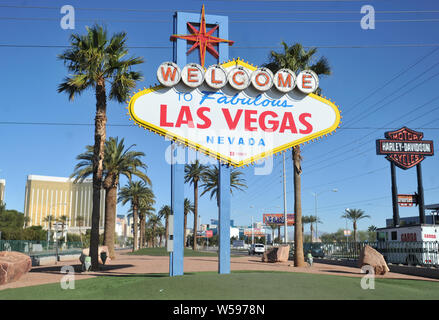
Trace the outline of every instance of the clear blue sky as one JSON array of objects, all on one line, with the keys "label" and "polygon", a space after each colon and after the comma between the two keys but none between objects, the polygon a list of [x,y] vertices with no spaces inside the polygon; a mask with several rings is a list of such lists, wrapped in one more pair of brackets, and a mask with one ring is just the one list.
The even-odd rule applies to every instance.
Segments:
[{"label": "clear blue sky", "polygon": [[[439,94],[437,90],[439,78],[439,4],[435,1],[384,0],[376,1],[205,1],[206,14],[229,15],[229,39],[236,41],[230,49],[230,58],[241,57],[256,65],[266,63],[271,49],[279,50],[280,41],[319,47],[317,56],[324,55],[329,61],[334,74],[320,81],[325,94],[339,105],[343,116],[341,127],[335,134],[303,147],[303,214],[314,214],[314,192],[323,192],[318,197],[318,215],[323,222],[318,230],[332,232],[346,224],[340,217],[345,208],[361,208],[372,217],[358,223],[361,230],[372,224],[382,228],[386,218],[392,217],[389,161],[375,154],[375,140],[383,137],[387,128],[398,128],[404,125],[413,128],[423,128],[424,138],[439,141]],[[0,109],[0,148],[2,152],[0,163],[0,178],[6,179],[6,202],[9,209],[23,210],[26,175],[32,174],[68,177],[72,172],[76,155],[84,151],[84,146],[93,143],[93,126],[10,124],[14,122],[93,124],[96,98],[91,90],[70,103],[66,95],[56,93],[57,86],[68,72],[56,57],[68,43],[72,30],[60,29],[60,7],[67,3],[76,7],[76,33],[85,33],[85,26],[98,22],[105,22],[111,33],[126,30],[131,54],[145,57],[145,63],[139,67],[145,77],[139,88],[157,83],[155,73],[159,64],[173,58],[169,37],[172,32],[172,15],[175,10],[200,12],[202,1],[108,1],[1,1],[0,6],[0,90],[2,99]],[[109,102],[107,136],[124,137],[127,144],[137,144],[136,148],[145,152],[158,208],[170,202],[170,167],[165,161],[164,152],[170,143],[162,138],[130,124],[124,105]],[[260,222],[263,212],[282,212],[282,157],[274,157],[275,166],[272,175],[255,176],[253,167],[243,169],[249,187],[246,192],[236,193],[232,199],[232,217],[239,226],[249,224],[252,216]],[[426,158],[423,163],[425,198],[426,204],[439,202],[438,156]],[[399,194],[416,192],[416,169],[404,171],[397,169]],[[365,4],[372,4],[377,12],[375,30],[364,30],[360,28],[361,8]],[[218,216],[216,204],[204,195],[199,204],[203,224]],[[289,152],[287,166],[287,195],[288,211],[293,212],[291,152]],[[400,208],[401,216],[418,215],[415,208]],[[118,206],[118,214],[126,214],[128,207]],[[192,199],[192,189],[186,187],[186,194]],[[147,46],[163,48],[138,48]],[[336,187],[337,193],[329,192]]]}]

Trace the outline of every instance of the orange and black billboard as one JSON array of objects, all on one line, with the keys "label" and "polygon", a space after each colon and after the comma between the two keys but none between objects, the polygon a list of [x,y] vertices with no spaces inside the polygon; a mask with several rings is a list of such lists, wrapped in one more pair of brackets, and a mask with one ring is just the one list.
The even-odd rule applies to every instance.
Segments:
[{"label": "orange and black billboard", "polygon": [[388,139],[382,139],[376,140],[377,155],[386,155],[386,159],[392,162],[397,166],[403,169],[408,169],[418,164],[424,160],[425,156],[431,156],[434,154],[433,145],[433,141],[429,140],[422,140],[423,136],[423,132],[417,132],[406,127],[404,127],[398,130],[385,132],[385,137]]}]

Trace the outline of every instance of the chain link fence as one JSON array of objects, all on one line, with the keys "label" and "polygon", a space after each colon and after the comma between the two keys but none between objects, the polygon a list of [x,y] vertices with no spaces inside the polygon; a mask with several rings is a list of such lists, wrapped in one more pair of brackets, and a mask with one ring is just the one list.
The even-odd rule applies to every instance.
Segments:
[{"label": "chain link fence", "polygon": [[74,254],[81,253],[83,245],[81,242],[66,242],[60,243],[43,241],[13,240],[0,240],[0,251],[17,251],[26,254],[30,256],[37,256],[39,257],[55,255]]},{"label": "chain link fence", "polygon": [[[392,241],[380,242],[348,242],[326,243],[304,243],[304,256],[310,251],[314,258],[336,259],[347,260],[355,260],[359,259],[360,253],[364,246],[368,245],[372,247],[382,254],[388,263],[439,267],[439,242],[434,241],[420,242],[410,242]],[[294,245],[290,243],[290,259],[294,258]]]}]

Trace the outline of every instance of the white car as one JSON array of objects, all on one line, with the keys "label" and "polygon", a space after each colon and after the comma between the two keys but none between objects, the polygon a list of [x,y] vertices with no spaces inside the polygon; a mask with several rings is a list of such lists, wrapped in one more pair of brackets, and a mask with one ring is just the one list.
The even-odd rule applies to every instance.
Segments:
[{"label": "white car", "polygon": [[265,251],[265,246],[262,244],[254,244],[252,245],[251,245],[248,251],[249,255],[259,254],[263,254]]}]

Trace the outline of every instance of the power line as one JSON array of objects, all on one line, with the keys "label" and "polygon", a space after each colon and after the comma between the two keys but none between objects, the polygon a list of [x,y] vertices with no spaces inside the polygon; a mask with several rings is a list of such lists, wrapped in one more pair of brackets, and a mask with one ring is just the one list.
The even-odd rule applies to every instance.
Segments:
[{"label": "power line", "polygon": [[[359,45],[304,45],[303,48],[312,48],[335,49],[362,49],[385,48],[400,48],[423,47],[439,47],[439,43],[409,43],[403,44],[381,44]],[[9,48],[67,48],[71,46],[67,45],[43,45],[33,44],[17,44],[5,43],[0,45],[0,47]],[[276,44],[272,46],[268,45],[262,46],[233,46],[229,49],[277,49],[282,47]],[[133,45],[135,46],[127,46],[128,49],[170,49],[174,48],[170,45],[140,46]]]},{"label": "power line", "polygon": [[[234,13],[245,14],[264,13],[262,14],[272,13],[281,14],[279,13],[291,14],[295,13],[302,14],[360,14],[359,10],[286,10],[221,10],[209,9],[209,13]],[[96,8],[78,7],[74,6],[75,10],[82,11],[91,11],[132,12],[159,13],[161,12],[165,13],[181,11],[199,13],[200,9],[149,9],[127,8]],[[375,10],[375,13],[390,14],[408,14],[431,13],[439,13],[439,10]],[[34,9],[47,9],[60,11],[60,7],[48,6],[31,6],[9,5],[0,5],[0,8]]]}]

